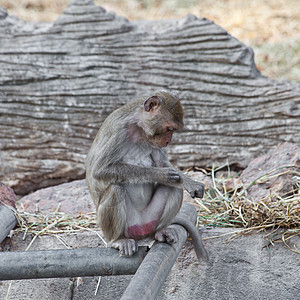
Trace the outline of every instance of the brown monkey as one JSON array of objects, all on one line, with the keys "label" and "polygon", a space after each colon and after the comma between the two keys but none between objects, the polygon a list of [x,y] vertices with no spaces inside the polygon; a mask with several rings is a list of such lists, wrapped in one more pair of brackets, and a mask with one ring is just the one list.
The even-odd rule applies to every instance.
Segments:
[{"label": "brown monkey", "polygon": [[[151,236],[161,242],[176,243],[178,239],[177,231],[169,227],[181,207],[183,195],[183,188],[187,190],[192,197],[203,197],[204,185],[187,177],[178,170],[173,168],[167,158],[164,149],[171,141],[174,131],[183,128],[183,111],[179,99],[170,93],[159,91],[148,97],[133,101],[111,113],[103,123],[95,139],[87,156],[86,165],[86,177],[90,192],[97,208],[97,216],[106,239],[111,242],[111,246],[119,250],[121,255],[130,256],[138,250],[137,240]],[[174,221],[182,224],[196,240],[199,235],[194,225],[182,220]],[[199,236],[195,249],[198,257],[208,258]]]}]

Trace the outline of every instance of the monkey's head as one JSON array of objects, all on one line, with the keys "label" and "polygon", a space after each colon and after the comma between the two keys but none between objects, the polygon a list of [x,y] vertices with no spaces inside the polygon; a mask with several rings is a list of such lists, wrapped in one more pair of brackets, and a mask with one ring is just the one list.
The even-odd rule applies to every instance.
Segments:
[{"label": "monkey's head", "polygon": [[143,112],[141,120],[142,127],[146,135],[146,139],[153,147],[157,148],[166,147],[171,142],[172,138],[173,132],[183,127],[183,110],[179,100],[177,97],[167,92],[160,91],[155,93],[149,98],[144,101],[143,108]]}]

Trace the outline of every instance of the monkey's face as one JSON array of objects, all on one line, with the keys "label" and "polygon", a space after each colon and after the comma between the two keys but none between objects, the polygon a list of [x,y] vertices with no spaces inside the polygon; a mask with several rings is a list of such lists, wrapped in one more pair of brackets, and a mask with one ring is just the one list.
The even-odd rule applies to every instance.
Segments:
[{"label": "monkey's face", "polygon": [[148,137],[148,140],[151,145],[155,148],[159,148],[166,147],[168,146],[172,139],[173,133],[177,128],[171,127],[173,126],[169,126],[164,129],[166,130],[156,132],[153,136]]},{"label": "monkey's face", "polygon": [[160,148],[168,146],[172,139],[172,136],[174,131],[183,127],[183,111],[179,99],[165,92],[158,92],[157,94],[149,98],[144,102],[143,109],[141,120],[142,127],[145,133],[147,141],[155,148]]}]

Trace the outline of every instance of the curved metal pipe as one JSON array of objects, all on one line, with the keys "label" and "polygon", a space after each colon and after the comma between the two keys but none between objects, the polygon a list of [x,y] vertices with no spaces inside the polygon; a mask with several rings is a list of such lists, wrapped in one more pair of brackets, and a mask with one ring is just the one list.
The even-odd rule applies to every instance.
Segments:
[{"label": "curved metal pipe", "polygon": [[[175,244],[171,245],[166,243],[155,243],[147,255],[139,268],[130,282],[121,299],[122,300],[148,300],[155,299],[165,281],[187,238],[187,232],[181,225],[177,225],[173,225],[178,230],[179,236],[179,241]],[[184,204],[179,213],[180,217],[188,218],[190,220],[194,223],[196,222],[197,214],[196,210],[192,205]]]},{"label": "curved metal pipe", "polygon": [[[155,299],[171,269],[179,253],[187,238],[187,231],[180,225],[172,224],[178,230],[179,236],[179,241],[175,244],[171,245],[166,243],[155,243],[146,256],[147,247],[140,247],[139,252],[130,258],[120,257],[117,250],[110,248],[92,248],[65,250],[53,250],[18,252],[0,252],[0,280],[28,279],[37,278],[80,277],[89,276],[128,275],[135,274],[121,299],[126,300]],[[191,205],[184,204],[180,211],[179,216],[195,222],[197,217],[196,209]]]}]

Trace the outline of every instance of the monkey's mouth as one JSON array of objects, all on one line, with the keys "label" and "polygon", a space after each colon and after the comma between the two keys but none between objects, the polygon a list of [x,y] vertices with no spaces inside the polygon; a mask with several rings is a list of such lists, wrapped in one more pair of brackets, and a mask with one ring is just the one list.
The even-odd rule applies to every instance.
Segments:
[{"label": "monkey's mouth", "polygon": [[164,148],[168,146],[168,144],[162,144],[158,142],[152,142],[150,145],[153,147],[151,148],[158,149]]},{"label": "monkey's mouth", "polygon": [[149,138],[149,141],[154,148],[162,148],[167,147],[170,143],[172,139],[172,134],[174,133],[170,131],[162,134],[156,134],[152,137]]}]

